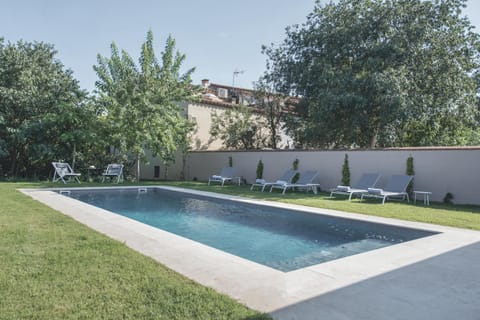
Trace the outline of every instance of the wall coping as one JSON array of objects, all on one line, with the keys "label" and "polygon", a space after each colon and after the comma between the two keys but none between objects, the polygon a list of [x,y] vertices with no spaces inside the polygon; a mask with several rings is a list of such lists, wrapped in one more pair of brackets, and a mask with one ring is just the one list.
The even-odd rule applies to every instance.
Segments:
[{"label": "wall coping", "polygon": [[430,147],[407,147],[389,148],[367,149],[300,149],[262,149],[240,150],[193,150],[188,153],[237,153],[260,152],[326,152],[353,152],[376,151],[380,152],[385,151],[476,151],[480,150],[480,146],[434,146]]}]

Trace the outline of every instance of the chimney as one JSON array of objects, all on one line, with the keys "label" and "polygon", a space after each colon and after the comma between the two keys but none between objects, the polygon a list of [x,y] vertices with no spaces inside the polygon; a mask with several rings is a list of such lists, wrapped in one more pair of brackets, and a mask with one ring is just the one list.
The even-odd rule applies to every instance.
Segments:
[{"label": "chimney", "polygon": [[209,87],[209,79],[202,79],[201,81],[202,85],[205,89]]}]

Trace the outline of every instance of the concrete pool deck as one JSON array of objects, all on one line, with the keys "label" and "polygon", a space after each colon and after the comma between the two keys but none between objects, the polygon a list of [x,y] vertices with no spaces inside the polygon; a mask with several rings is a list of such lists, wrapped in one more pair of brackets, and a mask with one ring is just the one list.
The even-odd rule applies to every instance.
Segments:
[{"label": "concrete pool deck", "polygon": [[172,187],[158,187],[168,189],[263,205],[300,210],[318,214],[324,214],[438,232],[439,234],[288,272],[282,272],[224,252],[59,194],[53,191],[34,189],[20,190],[35,199],[114,239],[122,242],[133,249],[153,258],[159,262],[197,282],[224,293],[254,309],[272,314],[273,319],[480,319],[480,232],[454,228],[307,207],[274,202],[262,201]]}]

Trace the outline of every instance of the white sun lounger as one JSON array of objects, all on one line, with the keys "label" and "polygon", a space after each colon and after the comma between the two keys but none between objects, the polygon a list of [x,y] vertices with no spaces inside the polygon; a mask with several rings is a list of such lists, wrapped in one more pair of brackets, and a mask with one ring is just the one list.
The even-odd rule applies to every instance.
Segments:
[{"label": "white sun lounger", "polygon": [[255,183],[252,184],[251,189],[252,191],[256,187],[261,187],[261,191],[263,192],[267,186],[272,186],[273,184],[282,183],[290,183],[292,179],[298,171],[296,170],[290,169],[285,172],[279,179],[273,182],[267,182],[266,180],[262,179],[256,179]]},{"label": "white sun lounger", "polygon": [[239,186],[241,182],[241,181],[240,177],[234,177],[235,168],[231,167],[224,167],[219,175],[212,175],[209,177],[208,184],[209,186],[212,182],[216,182],[221,183],[222,187],[226,181],[230,181],[237,180]]},{"label": "white sun lounger", "polygon": [[349,196],[348,200],[350,201],[353,195],[361,196],[362,193],[368,192],[368,188],[374,188],[380,177],[379,173],[364,173],[362,175],[357,183],[351,186],[346,186],[340,185],[335,188],[331,190],[330,197],[331,199],[334,194],[348,195]]},{"label": "white sun lounger", "polygon": [[295,183],[290,183],[286,182],[278,183],[271,185],[270,192],[274,189],[281,189],[283,195],[289,189],[295,188],[295,187],[307,189],[307,193],[311,189],[316,195],[318,191],[317,189],[320,184],[313,183],[313,181],[318,175],[318,171],[310,170],[311,171],[306,171],[300,174],[299,180]]},{"label": "white sun lounger", "polygon": [[413,176],[405,175],[393,175],[387,184],[384,189],[374,188],[368,188],[368,191],[366,193],[362,193],[361,200],[362,201],[364,197],[378,198],[382,199],[382,204],[384,204],[387,199],[391,197],[402,197],[402,201],[406,198],[409,203],[409,198],[408,194],[406,190],[410,182],[413,178]]},{"label": "white sun lounger", "polygon": [[125,167],[121,164],[109,164],[106,169],[104,173],[102,175],[102,183],[104,182],[106,178],[110,178],[114,182],[116,178],[116,183],[124,182],[123,181],[123,167]]},{"label": "white sun lounger", "polygon": [[81,183],[79,179],[77,178],[82,174],[78,173],[75,173],[72,169],[68,163],[56,162],[52,162],[53,168],[54,166],[55,172],[52,181],[56,182],[60,180],[65,184],[73,179],[73,180],[79,182],[77,183]]}]

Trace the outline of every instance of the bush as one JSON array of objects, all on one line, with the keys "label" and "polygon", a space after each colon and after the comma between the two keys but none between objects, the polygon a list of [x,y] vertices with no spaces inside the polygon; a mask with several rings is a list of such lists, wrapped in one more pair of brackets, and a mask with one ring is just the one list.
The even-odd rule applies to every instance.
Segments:
[{"label": "bush", "polygon": [[344,161],[342,168],[342,185],[347,186],[351,185],[350,184],[350,172],[349,165],[348,154],[345,154]]},{"label": "bush", "polygon": [[[299,161],[297,157],[293,162],[292,165],[293,170],[298,170],[299,165]],[[300,176],[300,173],[297,172],[292,179],[291,183],[295,183],[299,180]]]},{"label": "bush", "polygon": [[[406,174],[412,176],[414,176],[415,172],[414,171],[414,166],[413,162],[414,160],[412,156],[411,155],[407,158],[406,165]],[[413,178],[407,187],[407,193],[411,195],[413,191],[414,185],[414,180]]]},{"label": "bush", "polygon": [[258,164],[257,165],[256,174],[256,178],[258,179],[262,179],[263,177],[263,172],[264,166],[262,160],[259,160]]},{"label": "bush", "polygon": [[446,204],[453,204],[453,201],[454,197],[452,193],[448,192],[447,192],[443,199],[443,202]]}]

